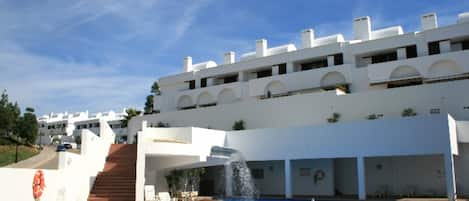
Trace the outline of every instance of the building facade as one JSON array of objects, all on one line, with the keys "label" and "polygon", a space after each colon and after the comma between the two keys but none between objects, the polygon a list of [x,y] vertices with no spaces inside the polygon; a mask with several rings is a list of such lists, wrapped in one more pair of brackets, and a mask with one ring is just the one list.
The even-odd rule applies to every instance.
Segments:
[{"label": "building facade", "polygon": [[[301,31],[301,48],[291,44],[269,48],[265,39],[256,41],[255,51],[242,54],[239,61],[235,61],[235,53],[229,52],[224,55],[224,63],[218,66],[213,60],[192,65],[192,57],[185,57],[183,64],[183,73],[165,77],[159,79],[161,95],[155,96],[155,106],[160,113],[133,118],[129,125],[128,136],[138,135],[139,151],[137,169],[136,200],[143,200],[143,185],[156,185],[158,191],[168,190],[164,178],[169,168],[184,168],[209,166],[211,146],[218,146],[236,149],[243,153],[251,169],[256,172],[255,183],[261,195],[284,196],[288,198],[296,196],[332,196],[349,195],[364,199],[368,196],[445,196],[454,201],[456,194],[469,196],[469,179],[464,172],[469,166],[469,64],[469,13],[459,14],[454,24],[439,27],[436,13],[421,15],[421,31],[404,33],[400,26],[371,30],[371,17],[361,17],[353,20],[353,39],[347,40],[340,34],[316,38],[312,29]],[[211,193],[227,196],[236,194],[228,183],[221,184],[208,176],[206,180],[214,184]],[[231,131],[234,122],[244,120],[246,131]],[[223,163],[216,163],[208,175],[219,175],[216,171],[225,171]],[[157,123],[181,128],[154,128]],[[319,171],[322,176],[319,181],[316,176]],[[130,143],[135,138],[129,137]]]},{"label": "building facade", "polygon": [[53,113],[39,117],[38,119],[39,131],[38,144],[42,144],[47,145],[52,143],[55,139],[61,142],[75,142],[75,137],[81,135],[81,131],[84,129],[88,129],[99,136],[100,121],[103,120],[107,122],[116,134],[116,140],[119,142],[127,142],[127,129],[123,127],[121,122],[126,114],[124,109],[122,113],[117,113],[112,110],[108,112],[89,114],[88,111],[84,112],[77,112],[72,114],[66,113]]}]

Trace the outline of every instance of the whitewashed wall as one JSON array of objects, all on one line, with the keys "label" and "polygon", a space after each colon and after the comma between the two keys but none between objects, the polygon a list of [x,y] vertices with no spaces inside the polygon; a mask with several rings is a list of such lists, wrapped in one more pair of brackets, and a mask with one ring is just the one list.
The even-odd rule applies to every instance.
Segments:
[{"label": "whitewashed wall", "polygon": [[[447,111],[457,120],[469,120],[469,109],[462,109],[469,104],[469,93],[463,93],[469,85],[469,80],[457,81],[383,90],[378,90],[337,96],[334,92],[330,91],[277,98],[260,100],[248,100],[238,103],[219,105],[211,107],[180,111],[166,112],[158,114],[141,116],[132,119],[129,124],[129,136],[135,135],[141,128],[141,122],[145,120],[152,123],[161,122],[169,123],[172,127],[182,127],[189,126],[227,130],[231,130],[233,123],[238,120],[243,119],[247,129],[266,128],[274,128],[327,123],[326,119],[336,112],[341,114],[340,122],[347,122],[364,120],[367,115],[374,114],[383,114],[385,118],[401,116],[401,112],[406,108],[412,108],[420,115],[430,115],[430,109],[438,108],[443,115]],[[134,137],[129,137],[130,141]]]},{"label": "whitewashed wall", "polygon": [[[46,186],[42,200],[75,201],[86,201],[97,173],[103,169],[106,157],[110,146],[114,141],[115,136],[109,126],[105,122],[101,122],[101,137],[97,136],[88,130],[83,130],[82,137],[82,141],[81,154],[77,154],[65,152],[59,153],[59,169],[55,170],[43,170],[45,175],[45,182]],[[37,169],[22,169],[0,168],[0,176],[1,180],[0,185],[2,200],[10,200],[33,201],[32,190],[32,180]]]}]

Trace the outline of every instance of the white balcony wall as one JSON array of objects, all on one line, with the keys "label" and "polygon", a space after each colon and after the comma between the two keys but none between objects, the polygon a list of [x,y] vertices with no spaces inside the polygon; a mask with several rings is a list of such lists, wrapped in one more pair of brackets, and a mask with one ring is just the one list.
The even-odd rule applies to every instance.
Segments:
[{"label": "white balcony wall", "polygon": [[233,97],[231,97],[235,100],[230,100],[234,102],[242,98],[243,90],[243,86],[247,84],[244,82],[234,82],[232,83],[222,84],[218,85],[210,86],[202,88],[199,88],[191,90],[187,90],[180,92],[173,104],[177,102],[180,98],[184,96],[188,96],[192,99],[195,104],[197,103],[201,95],[205,94],[209,94],[214,100],[216,103],[220,97],[225,98],[224,93],[228,90],[232,93]]},{"label": "white balcony wall", "polygon": [[192,126],[225,130],[231,130],[234,122],[241,119],[245,121],[245,125],[247,129],[282,127],[317,124],[327,124],[326,120],[334,111],[341,114],[340,122],[363,120],[369,114],[383,114],[385,118],[401,116],[401,112],[406,108],[413,108],[420,115],[430,115],[431,108],[437,108],[442,113],[448,112],[459,121],[469,120],[469,112],[463,107],[468,106],[469,94],[465,93],[469,80],[461,80],[390,89],[386,90],[377,90],[358,93],[354,93],[338,96],[335,91],[328,91],[317,93],[308,93],[276,98],[260,100],[246,100],[230,104],[226,104],[210,107],[179,111],[172,111],[151,115],[135,117],[129,122],[129,133],[133,135],[141,128],[141,122],[145,120],[152,123],[160,122],[169,123],[172,127],[183,126]]},{"label": "white balcony wall", "polygon": [[257,161],[268,160],[297,159],[324,158],[342,158],[362,156],[366,157],[373,156],[423,155],[432,154],[457,154],[457,146],[454,142],[456,138],[456,128],[449,126],[455,121],[449,115],[435,115],[433,116],[383,119],[384,120],[364,121],[329,125],[266,129],[227,132],[227,147],[242,150],[243,154],[247,160]]},{"label": "white balcony wall", "polygon": [[[407,67],[415,69],[421,77],[429,79],[448,76],[456,75],[460,74],[469,73],[469,67],[466,63],[468,57],[469,59],[469,51],[459,51],[433,55],[415,58],[407,59],[375,64],[368,65],[368,76],[370,80],[370,83],[375,83],[386,82],[395,79],[404,79],[407,77],[405,75],[395,78],[392,77],[393,72],[395,72],[401,67]],[[411,74],[409,76],[415,76],[415,74]]]},{"label": "white balcony wall", "polygon": [[351,82],[350,65],[342,65],[338,66],[333,66],[315,69],[310,70],[306,71],[301,71],[288,74],[285,74],[262,78],[258,79],[254,79],[249,81],[249,96],[258,96],[265,95],[268,87],[270,83],[277,82],[283,84],[286,88],[286,92],[291,91],[295,91],[307,89],[315,89],[321,87],[321,81],[330,73],[339,73],[344,76],[346,82],[349,83]]}]

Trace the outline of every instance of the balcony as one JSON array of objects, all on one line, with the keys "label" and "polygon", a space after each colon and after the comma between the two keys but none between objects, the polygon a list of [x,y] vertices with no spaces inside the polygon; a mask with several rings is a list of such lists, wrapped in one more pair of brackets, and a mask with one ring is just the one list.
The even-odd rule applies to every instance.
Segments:
[{"label": "balcony", "polygon": [[294,92],[309,90],[313,91],[320,89],[325,89],[339,85],[345,85],[351,82],[351,76],[350,71],[351,65],[346,64],[344,65],[332,66],[328,67],[296,72],[257,79],[253,79],[248,82],[249,86],[249,96],[254,97],[262,97],[268,94],[274,96],[285,95]]},{"label": "balcony", "polygon": [[241,98],[243,93],[246,89],[247,85],[245,82],[235,82],[231,83],[209,86],[180,92],[177,98],[177,105],[178,109],[187,109],[194,108],[198,106],[212,106],[218,104],[223,104],[235,102]]},{"label": "balcony", "polygon": [[465,51],[450,52],[426,56],[383,63],[368,65],[368,76],[372,85],[381,84],[398,81],[417,79],[421,79],[425,82],[434,82],[444,80],[465,78],[469,77],[469,66],[465,65],[465,61],[469,56],[469,50],[463,50]]}]

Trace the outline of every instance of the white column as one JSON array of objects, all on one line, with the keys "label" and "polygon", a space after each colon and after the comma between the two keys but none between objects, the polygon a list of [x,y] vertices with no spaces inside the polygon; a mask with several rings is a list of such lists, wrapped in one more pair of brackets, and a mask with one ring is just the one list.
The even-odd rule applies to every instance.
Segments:
[{"label": "white column", "polygon": [[238,74],[238,80],[239,82],[243,82],[248,80],[247,74],[248,73],[244,71],[240,71]]},{"label": "white column", "polygon": [[[137,149],[136,174],[135,193],[135,200],[138,201],[143,201],[144,199],[144,194],[145,174],[145,153],[140,150],[142,149],[139,145],[141,144],[137,144]],[[143,141],[142,136],[143,131],[138,137],[138,142],[139,142]]]},{"label": "white column", "polygon": [[398,48],[397,51],[397,58],[398,60],[402,60],[407,58],[406,52],[406,48]]},{"label": "white column", "polygon": [[293,62],[288,62],[286,63],[287,73],[293,73],[294,71],[294,66]]},{"label": "white column", "polygon": [[357,157],[357,167],[358,185],[358,194],[359,200],[365,200],[366,198],[366,194],[365,175],[365,162],[364,157]]},{"label": "white column", "polygon": [[327,55],[327,59],[328,65],[326,66],[334,66],[334,56],[333,55],[329,55],[328,57]]},{"label": "white column", "polygon": [[200,78],[196,78],[195,81],[195,86],[196,90],[197,88],[201,88],[201,79]]},{"label": "white column", "polygon": [[449,154],[444,154],[445,166],[446,187],[447,192],[447,196],[449,200],[450,201],[455,201],[457,197],[456,192],[456,185],[454,169],[454,159],[452,154],[451,153]]},{"label": "white column", "polygon": [[209,77],[208,79],[207,77],[207,87],[215,85],[214,84],[214,78]]},{"label": "white column", "polygon": [[449,40],[444,40],[446,41],[440,41],[439,43],[440,49],[440,53],[452,52],[451,51],[451,44]]},{"label": "white column", "polygon": [[279,66],[278,65],[274,65],[273,67],[272,65],[272,76],[278,75],[279,73]]},{"label": "white column", "polygon": [[292,187],[291,170],[291,161],[288,159],[286,159],[285,162],[285,168],[284,166],[285,172],[285,196],[287,199],[291,199],[292,197]]},{"label": "white column", "polygon": [[232,168],[230,164],[226,164],[224,165],[225,173],[225,196],[228,197],[232,197],[233,195],[232,189],[233,183],[232,172]]}]

